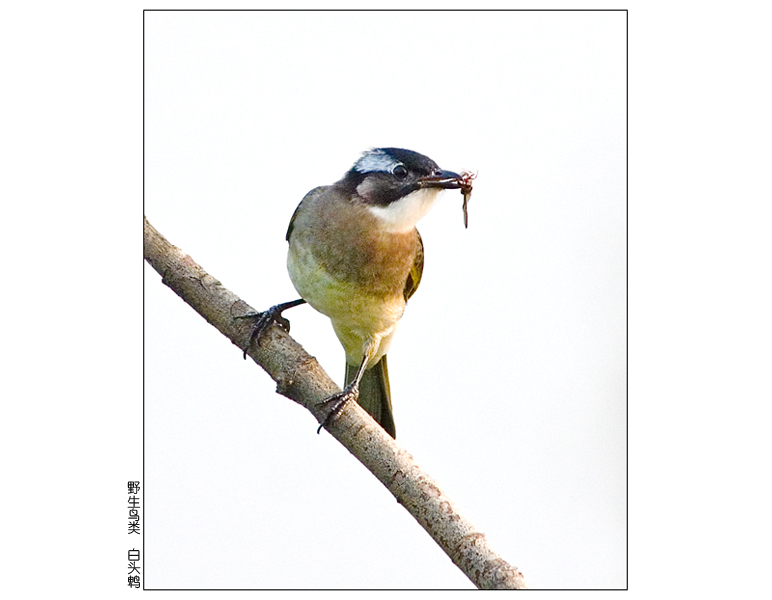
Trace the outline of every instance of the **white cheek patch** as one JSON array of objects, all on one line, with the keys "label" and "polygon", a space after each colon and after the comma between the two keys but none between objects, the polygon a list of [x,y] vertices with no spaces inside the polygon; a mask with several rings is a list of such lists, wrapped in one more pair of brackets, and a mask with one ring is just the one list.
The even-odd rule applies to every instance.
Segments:
[{"label": "white cheek patch", "polygon": [[376,216],[386,230],[393,233],[403,233],[411,231],[419,220],[427,214],[435,202],[437,194],[443,190],[436,188],[424,188],[413,192],[406,196],[385,206],[368,205],[368,210]]}]

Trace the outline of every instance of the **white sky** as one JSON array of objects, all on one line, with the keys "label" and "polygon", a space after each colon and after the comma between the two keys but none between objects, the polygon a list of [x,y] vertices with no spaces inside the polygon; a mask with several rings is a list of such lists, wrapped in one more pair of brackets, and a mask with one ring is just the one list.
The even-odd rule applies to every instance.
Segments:
[{"label": "white sky", "polygon": [[[284,230],[297,202],[310,187],[335,181],[368,146],[397,144],[428,154],[445,168],[480,170],[465,232],[459,193],[449,193],[420,225],[427,252],[426,272],[389,353],[398,438],[508,560],[522,569],[533,587],[624,585],[625,527],[629,523],[629,599],[667,592],[687,597],[725,586],[737,597],[759,598],[768,568],[769,504],[771,316],[769,180],[772,95],[768,80],[770,6],[740,2],[718,12],[699,2],[631,1],[630,10],[629,297],[629,522],[625,514],[624,101],[621,16],[596,13],[285,14],[269,28],[265,16],[155,14],[147,31],[146,212],[154,226],[258,309],[295,296],[284,268]],[[16,597],[77,588],[80,598],[110,598],[135,592],[126,588],[126,480],[142,478],[147,542],[142,581],[160,586],[469,587],[469,583],[384,489],[301,409],[275,393],[269,379],[139,264],[143,186],[142,3],[11,3],[0,25],[4,83],[0,189],[3,199],[3,408],[4,592]],[[306,306],[289,312],[295,336],[339,382],[344,359],[328,323]]]},{"label": "white sky", "polygon": [[[521,568],[534,588],[625,587],[625,441],[625,16],[624,12],[396,13],[162,13],[145,15],[146,215],[160,231],[257,309],[298,297],[286,275],[286,226],[298,202],[311,187],[336,181],[368,146],[401,146],[427,154],[446,169],[480,171],[470,205],[470,229],[463,230],[460,193],[446,193],[419,227],[427,250],[424,280],[409,306],[389,355],[397,437],[509,561]],[[470,584],[386,490],[327,435],[317,436],[311,415],[274,393],[271,381],[149,273],[146,280],[146,584],[150,587],[470,588]],[[343,373],[343,353],[326,318],[306,306],[289,312],[293,334],[339,383]]]}]

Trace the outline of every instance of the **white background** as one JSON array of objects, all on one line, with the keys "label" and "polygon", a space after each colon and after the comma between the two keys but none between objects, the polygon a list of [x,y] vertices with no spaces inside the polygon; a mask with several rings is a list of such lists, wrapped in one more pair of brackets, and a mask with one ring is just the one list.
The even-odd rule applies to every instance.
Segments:
[{"label": "white background", "polygon": [[[615,77],[614,16],[590,13],[461,14],[463,25],[407,28],[397,34],[429,52],[425,66],[407,60],[403,44],[376,44],[390,17],[363,33],[369,52],[328,30],[325,46],[306,48],[302,41],[327,14],[297,15],[299,25],[240,38],[247,25],[203,27],[185,55],[174,43],[191,31],[178,24],[157,38],[157,63],[147,51],[146,213],[161,232],[257,309],[295,297],[284,271],[284,230],[292,210],[308,188],[336,180],[368,145],[398,144],[426,153],[445,168],[479,170],[467,231],[462,230],[459,194],[448,194],[420,226],[427,250],[425,278],[404,319],[389,358],[399,439],[534,587],[624,585],[624,283],[624,204],[615,203],[624,169]],[[768,14],[739,5],[717,14],[698,4],[647,3],[630,11],[630,372],[630,587],[634,594],[664,588],[685,594],[706,586],[753,598],[762,588],[768,518],[769,334],[769,167]],[[6,590],[74,589],[85,597],[111,597],[125,590],[125,481],[141,477],[143,352],[140,238],[142,183],[142,5],[80,5],[7,10],[1,27],[7,105],[3,113],[4,283],[5,340],[3,450]],[[367,472],[314,425],[310,415],[274,393],[268,379],[163,286],[151,270],[145,280],[146,584],[267,586],[468,587],[468,582]],[[343,356],[325,319],[304,306],[290,313],[294,335],[339,381]],[[303,78],[279,67],[298,51]],[[347,59],[331,72],[323,53],[335,49]],[[542,24],[502,36],[507,24],[525,21]]]},{"label": "white background", "polygon": [[[480,171],[470,205],[470,229],[464,231],[460,192],[446,193],[420,226],[426,250],[425,278],[407,311],[389,356],[398,439],[510,562],[522,569],[535,588],[625,587],[625,200],[625,12],[331,12],[327,13],[155,12],[145,15],[145,212],[150,222],[231,289],[260,309],[298,297],[286,275],[286,227],[295,206],[310,188],[338,180],[364,148],[399,145],[428,154],[445,169]],[[274,384],[164,287],[148,265],[146,283],[146,583],[149,587],[454,588],[471,586],[386,490],[328,436],[317,436],[309,414],[274,393]],[[294,335],[341,384],[345,359],[327,319],[305,306],[288,313]]]}]

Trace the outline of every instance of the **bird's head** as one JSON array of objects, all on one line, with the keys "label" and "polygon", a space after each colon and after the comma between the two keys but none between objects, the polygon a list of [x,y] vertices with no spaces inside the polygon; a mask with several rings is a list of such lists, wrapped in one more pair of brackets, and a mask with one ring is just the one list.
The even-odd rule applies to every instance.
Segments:
[{"label": "bird's head", "polygon": [[444,189],[461,189],[465,184],[462,176],[454,172],[442,170],[433,160],[426,156],[413,151],[399,148],[378,148],[369,150],[362,155],[338,184],[351,195],[352,201],[364,203],[388,231],[405,232],[412,230],[417,222],[430,210],[438,193]]}]

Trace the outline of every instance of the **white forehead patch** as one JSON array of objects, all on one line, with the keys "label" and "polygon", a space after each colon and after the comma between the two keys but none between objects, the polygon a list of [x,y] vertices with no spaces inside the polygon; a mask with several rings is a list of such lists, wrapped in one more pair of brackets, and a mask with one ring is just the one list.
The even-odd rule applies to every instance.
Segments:
[{"label": "white forehead patch", "polygon": [[405,233],[411,231],[420,219],[427,214],[435,202],[437,194],[443,190],[436,188],[423,188],[408,194],[408,195],[385,206],[367,205],[368,210],[377,217],[382,227],[392,233]]},{"label": "white forehead patch", "polygon": [[401,163],[381,150],[372,150],[363,155],[354,165],[355,170],[362,173],[377,172],[391,172],[395,167]]}]

